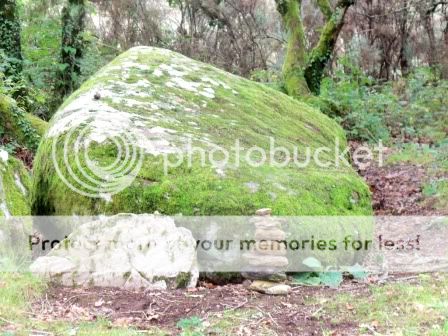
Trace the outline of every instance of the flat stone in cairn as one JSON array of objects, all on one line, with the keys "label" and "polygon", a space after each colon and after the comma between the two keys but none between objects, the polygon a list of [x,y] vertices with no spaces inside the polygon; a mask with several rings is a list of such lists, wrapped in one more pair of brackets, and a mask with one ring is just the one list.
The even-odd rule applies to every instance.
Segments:
[{"label": "flat stone in cairn", "polygon": [[255,239],[258,241],[266,240],[273,241],[282,241],[286,239],[286,235],[285,232],[280,229],[278,229],[262,230],[257,228],[256,232],[255,233]]},{"label": "flat stone in cairn", "polygon": [[247,253],[243,255],[245,256],[244,257],[248,262],[250,266],[263,267],[263,266],[267,267],[271,267],[286,268],[288,265],[288,260],[286,257],[282,256],[267,255],[263,255],[252,253]]}]

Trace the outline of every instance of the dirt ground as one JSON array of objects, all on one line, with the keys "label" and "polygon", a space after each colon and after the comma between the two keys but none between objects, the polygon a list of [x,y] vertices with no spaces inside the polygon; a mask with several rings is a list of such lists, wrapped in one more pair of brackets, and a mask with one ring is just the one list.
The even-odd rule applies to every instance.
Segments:
[{"label": "dirt ground", "polygon": [[[376,216],[423,216],[444,215],[448,215],[448,209],[442,210],[436,210],[431,206],[431,202],[421,202],[423,199],[423,186],[428,180],[428,168],[423,165],[407,163],[400,163],[389,165],[384,163],[382,167],[378,166],[377,162],[373,161],[369,166],[362,169],[358,169],[358,173],[363,176],[370,188],[372,193],[372,203]],[[389,156],[397,152],[397,149],[386,149],[384,160],[386,161]],[[351,145],[353,149],[361,144],[352,142]]]},{"label": "dirt ground", "polygon": [[[303,286],[295,287],[289,296],[268,296],[248,290],[245,284],[218,286],[202,282],[198,288],[187,290],[179,290],[163,292],[136,292],[114,289],[95,288],[90,290],[54,287],[49,290],[46,297],[33,305],[33,313],[36,318],[47,321],[57,320],[84,321],[94,321],[104,317],[112,321],[114,326],[134,326],[144,330],[154,326],[174,334],[180,332],[176,325],[179,320],[193,316],[199,316],[206,320],[212,316],[219,317],[221,312],[248,309],[260,312],[258,317],[244,324],[245,331],[242,335],[256,335],[261,326],[265,326],[279,335],[322,335],[322,330],[332,330],[331,335],[358,335],[359,326],[358,322],[334,322],[334,316],[321,311],[321,303],[315,298],[324,297],[329,301],[335,295],[346,293],[353,295],[369,295],[369,286],[378,280],[370,278],[363,282],[347,281],[337,289]],[[414,277],[407,275],[397,275],[387,281],[410,282]],[[345,312],[340,310],[341,315],[349,314],[353,307],[348,305]]]}]

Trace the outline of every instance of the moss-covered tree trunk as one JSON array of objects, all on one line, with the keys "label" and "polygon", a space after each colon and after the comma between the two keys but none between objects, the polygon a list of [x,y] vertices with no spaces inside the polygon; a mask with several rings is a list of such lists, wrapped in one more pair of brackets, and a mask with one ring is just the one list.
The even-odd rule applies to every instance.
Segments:
[{"label": "moss-covered tree trunk", "polygon": [[21,72],[22,68],[21,32],[21,28],[19,18],[17,12],[17,5],[15,0],[0,0],[0,48],[8,59],[7,60],[8,67],[5,72],[7,76],[17,74]]},{"label": "moss-covered tree trunk", "polygon": [[286,90],[290,96],[302,96],[310,93],[319,94],[322,78],[327,64],[333,54],[338,38],[343,26],[346,13],[349,7],[354,4],[356,0],[339,0],[334,9],[329,0],[315,0],[325,19],[325,23],[319,41],[315,47],[307,52],[306,41],[301,14],[301,0],[276,0],[277,8],[283,19],[284,25],[288,32],[288,42],[287,53],[283,69]]},{"label": "moss-covered tree trunk", "polygon": [[63,98],[75,90],[78,84],[78,79],[81,73],[80,59],[82,59],[85,45],[82,34],[83,34],[85,26],[85,19],[86,13],[85,0],[68,0],[62,12],[62,34],[61,57],[62,68],[61,73],[61,80],[58,90]]},{"label": "moss-covered tree trunk", "polygon": [[[353,0],[341,0],[337,5],[335,10],[329,14],[330,13],[324,14],[327,20],[322,32],[317,46],[311,51],[304,71],[306,80],[311,91],[315,94],[319,94],[324,71],[328,62],[332,56],[340,33],[343,27],[346,14],[348,9],[354,2]],[[326,9],[331,8],[329,5],[329,0],[322,0],[319,2],[327,3]]]},{"label": "moss-covered tree trunk", "polygon": [[299,96],[309,94],[309,88],[304,76],[304,67],[306,60],[306,39],[301,14],[301,0],[276,0],[278,11],[282,17],[284,25],[287,29],[288,38],[287,39],[288,42],[286,55],[283,67],[284,80],[286,89],[289,95],[294,96]]}]

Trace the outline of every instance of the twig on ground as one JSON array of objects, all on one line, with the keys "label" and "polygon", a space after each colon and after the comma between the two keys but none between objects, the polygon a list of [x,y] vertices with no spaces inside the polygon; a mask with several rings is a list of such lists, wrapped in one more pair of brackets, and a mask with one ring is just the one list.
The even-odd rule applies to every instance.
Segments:
[{"label": "twig on ground", "polygon": [[414,276],[405,277],[401,278],[397,278],[389,279],[390,282],[401,282],[417,279],[420,277],[418,275],[414,275]]},{"label": "twig on ground", "polygon": [[10,321],[0,316],[0,320],[8,324],[13,325],[21,325],[12,321]]},{"label": "twig on ground", "polygon": [[[79,298],[79,297],[93,295],[90,293],[82,293],[80,294],[79,294],[72,296],[66,300],[63,304],[63,306],[64,306],[70,303],[71,300]],[[48,298],[46,298],[46,301],[48,301]]]},{"label": "twig on ground", "polygon": [[313,317],[314,317],[320,312],[324,309],[324,307],[320,307],[320,308],[315,311],[315,312],[310,315]]},{"label": "twig on ground", "polygon": [[53,336],[55,334],[53,333],[44,331],[34,330],[29,330],[29,335],[32,336],[39,336],[46,335],[51,336],[49,335]]},{"label": "twig on ground", "polygon": [[272,322],[277,326],[275,327],[279,327],[279,325],[278,324],[269,312],[267,312],[267,314]]},{"label": "twig on ground", "polygon": [[263,311],[262,309],[256,306],[255,307],[256,309],[260,311],[263,315],[267,315],[273,324],[274,324],[278,327],[279,326],[277,322],[273,319],[272,315],[268,312]]},{"label": "twig on ground", "polygon": [[[245,301],[241,303],[236,306],[235,306],[228,308],[229,311],[233,311],[243,307],[245,305],[250,301],[247,298]],[[224,305],[227,306],[229,305]]]}]

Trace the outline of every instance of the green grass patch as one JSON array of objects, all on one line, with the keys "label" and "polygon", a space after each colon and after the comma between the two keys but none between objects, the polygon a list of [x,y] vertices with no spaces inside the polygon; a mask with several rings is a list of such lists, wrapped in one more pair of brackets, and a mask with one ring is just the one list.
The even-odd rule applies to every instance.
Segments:
[{"label": "green grass patch", "polygon": [[358,322],[360,327],[359,333],[365,333],[375,329],[379,334],[398,335],[448,335],[448,296],[448,279],[446,275],[425,275],[419,275],[418,284],[398,283],[381,286],[371,286],[368,293],[363,292],[358,294],[346,293],[337,295],[326,303],[325,312],[334,316],[334,320],[338,323],[353,321]]},{"label": "green grass patch", "polygon": [[398,150],[387,158],[386,163],[388,165],[392,165],[405,163],[407,164],[426,165],[430,165],[434,163],[438,157],[438,153],[437,149],[429,147],[428,145],[407,144],[399,147],[398,146]]}]

